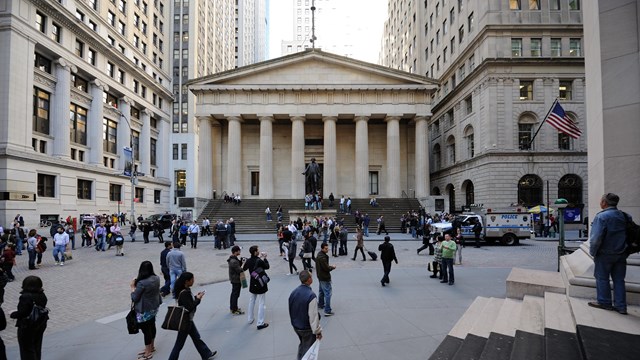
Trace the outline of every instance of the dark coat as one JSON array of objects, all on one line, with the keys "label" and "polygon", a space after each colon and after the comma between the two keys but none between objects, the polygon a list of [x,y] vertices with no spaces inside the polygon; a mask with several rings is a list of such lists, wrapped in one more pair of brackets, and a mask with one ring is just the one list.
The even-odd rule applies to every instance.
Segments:
[{"label": "dark coat", "polygon": [[134,308],[138,314],[153,310],[157,310],[162,302],[160,294],[160,279],[157,275],[153,275],[148,278],[137,281],[136,288],[131,294],[131,299],[134,303]]},{"label": "dark coat", "polygon": [[393,245],[389,242],[385,242],[381,244],[380,244],[378,249],[381,253],[380,257],[382,262],[383,261],[389,262],[393,261],[398,262],[396,256],[395,251]]},{"label": "dark coat", "polygon": [[229,275],[229,279],[231,283],[237,283],[235,284],[241,283],[240,276],[240,275],[243,271],[240,259],[236,256],[233,256],[233,255],[228,258],[227,263],[228,261]]},{"label": "dark coat", "polygon": [[[269,269],[269,263],[267,259],[262,259],[258,256],[252,255],[245,263],[242,270],[249,270],[249,274],[259,267],[265,270]],[[250,285],[249,289],[250,293],[255,294],[263,294],[267,292],[269,287],[265,284],[261,287],[259,282],[250,275]]]},{"label": "dark coat", "polygon": [[316,269],[317,277],[319,281],[331,281],[331,276],[330,271],[334,270],[329,265],[329,258],[327,254],[320,250],[316,256]]},{"label": "dark coat", "polygon": [[48,301],[46,295],[42,292],[31,292],[23,291],[19,298],[19,301],[17,307],[17,311],[11,312],[10,318],[17,319],[16,327],[23,327],[27,325],[26,320],[29,316],[33,308],[34,303],[42,307],[46,307]]}]

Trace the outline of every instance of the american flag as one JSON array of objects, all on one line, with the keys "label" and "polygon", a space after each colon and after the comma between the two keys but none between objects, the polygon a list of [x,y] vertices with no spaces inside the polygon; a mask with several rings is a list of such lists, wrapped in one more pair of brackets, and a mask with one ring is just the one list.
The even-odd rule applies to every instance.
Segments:
[{"label": "american flag", "polygon": [[559,131],[575,139],[579,138],[583,132],[579,129],[576,125],[566,114],[560,103],[556,100],[554,104],[545,121],[555,128]]}]

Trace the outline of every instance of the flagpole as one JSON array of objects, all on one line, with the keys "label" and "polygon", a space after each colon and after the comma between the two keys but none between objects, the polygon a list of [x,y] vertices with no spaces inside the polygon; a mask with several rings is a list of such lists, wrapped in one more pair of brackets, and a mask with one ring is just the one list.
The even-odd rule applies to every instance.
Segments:
[{"label": "flagpole", "polygon": [[531,148],[531,146],[533,143],[535,139],[535,138],[546,121],[546,120],[553,109],[554,109],[555,105],[558,101],[558,99],[556,98],[553,103],[543,120],[543,121],[534,134],[529,144],[529,148]]}]

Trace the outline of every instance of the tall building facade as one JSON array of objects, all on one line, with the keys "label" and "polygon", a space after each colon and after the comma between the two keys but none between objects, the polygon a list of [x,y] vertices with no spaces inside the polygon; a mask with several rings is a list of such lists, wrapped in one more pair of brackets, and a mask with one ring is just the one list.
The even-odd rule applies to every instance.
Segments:
[{"label": "tall building facade", "polygon": [[236,0],[236,67],[241,67],[266,60],[268,47],[268,0]]},{"label": "tall building facade", "polygon": [[[582,208],[587,194],[587,158],[582,11],[578,0],[508,0],[432,0],[421,2],[402,0],[390,0],[388,8],[389,18],[386,23],[380,58],[384,65],[433,78],[441,84],[434,96],[432,113],[428,126],[431,168],[431,195],[448,195],[450,212],[472,204],[484,204],[485,208],[498,208],[516,205],[534,206],[563,196],[575,207]],[[555,99],[559,100],[567,115],[582,131],[582,137],[574,139],[545,124],[532,142],[534,134],[546,116]]]},{"label": "tall building facade", "polygon": [[173,36],[173,91],[175,99],[173,106],[173,121],[171,143],[173,171],[173,204],[182,207],[178,202],[178,198],[201,199],[211,199],[215,189],[208,180],[211,169],[203,166],[211,156],[211,143],[209,123],[204,124],[205,128],[201,128],[201,123],[195,116],[195,95],[188,91],[186,84],[188,80],[230,70],[238,66],[248,65],[266,59],[267,37],[267,0],[187,0],[179,1],[175,0],[173,6],[174,19]]},{"label": "tall building facade", "polygon": [[[163,144],[168,143],[170,132],[171,79],[169,75],[170,34],[169,9],[165,0],[62,0],[58,1],[18,0],[3,3],[0,9],[0,77],[3,85],[0,91],[0,193],[0,220],[4,226],[19,212],[31,227],[43,220],[55,220],[68,216],[76,217],[83,213],[113,213],[123,210],[129,214],[135,198],[135,212],[145,214],[163,212],[169,208],[170,163]],[[123,176],[127,162],[122,147],[132,147],[134,177]]]}]

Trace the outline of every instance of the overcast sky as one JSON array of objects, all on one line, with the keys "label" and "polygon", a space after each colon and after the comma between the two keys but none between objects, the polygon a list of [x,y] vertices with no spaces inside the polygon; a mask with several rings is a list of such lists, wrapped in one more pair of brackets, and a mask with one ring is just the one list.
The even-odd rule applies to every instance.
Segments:
[{"label": "overcast sky", "polygon": [[[324,51],[328,51],[350,56],[357,59],[377,63],[379,54],[382,33],[387,14],[387,0],[331,0],[332,8],[328,8],[321,14],[317,14],[316,36]],[[275,58],[281,56],[281,40],[293,40],[293,0],[270,0],[270,6],[269,23],[270,27],[269,50],[269,58]],[[316,8],[322,4],[327,4],[328,0],[316,0]],[[344,44],[352,45],[345,50]]]}]

